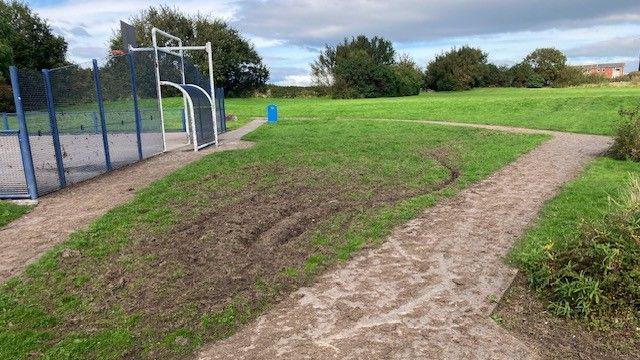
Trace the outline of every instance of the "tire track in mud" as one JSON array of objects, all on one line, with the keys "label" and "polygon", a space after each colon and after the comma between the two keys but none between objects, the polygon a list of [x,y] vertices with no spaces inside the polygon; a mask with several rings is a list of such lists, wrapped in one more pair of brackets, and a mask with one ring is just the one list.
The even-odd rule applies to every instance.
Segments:
[{"label": "tire track in mud", "polygon": [[39,199],[38,206],[28,214],[0,229],[0,282],[3,282],[11,276],[17,274],[55,245],[65,240],[74,231],[86,228],[91,222],[111,209],[134,198],[136,188],[140,189],[178,169],[211,153],[215,152],[250,148],[254,143],[241,140],[241,137],[254,130],[265,121],[261,119],[254,120],[240,128],[220,135],[220,146],[206,148],[198,152],[188,151],[171,151],[66,188]]},{"label": "tire track in mud", "polygon": [[535,218],[545,201],[553,197],[561,185],[576,176],[587,162],[609,147],[610,139],[602,136],[583,135],[490,126],[494,130],[551,134],[553,138],[481,182],[440,203],[398,229],[378,248],[364,251],[342,267],[334,269],[318,278],[312,286],[299,289],[270,311],[229,338],[206,346],[199,354],[199,359],[252,359],[275,358],[298,359],[415,359],[534,359],[538,357],[536,350],[521,342],[493,322],[489,317],[496,301],[508,287],[517,271],[504,263],[504,256]]}]

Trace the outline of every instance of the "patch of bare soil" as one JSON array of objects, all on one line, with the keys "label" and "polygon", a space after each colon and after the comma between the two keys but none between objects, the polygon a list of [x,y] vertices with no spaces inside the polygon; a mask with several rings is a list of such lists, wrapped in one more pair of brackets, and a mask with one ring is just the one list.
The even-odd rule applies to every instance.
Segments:
[{"label": "patch of bare soil", "polygon": [[18,273],[55,245],[67,239],[70,233],[88,226],[91,222],[111,209],[133,198],[136,190],[140,189],[178,169],[213,152],[247,148],[254,144],[240,140],[241,137],[254,130],[264,122],[260,120],[254,120],[241,128],[220,135],[221,146],[217,147],[210,147],[198,152],[180,150],[168,152],[72,186],[40,198],[38,204],[30,213],[0,229],[0,282]]},{"label": "patch of bare soil", "polygon": [[[270,164],[251,165],[237,170],[237,174],[251,174],[249,182],[240,189],[209,193],[203,201],[211,205],[203,206],[200,213],[194,213],[191,204],[182,204],[176,211],[186,215],[179,224],[166,234],[156,236],[141,232],[135,241],[113,257],[98,273],[105,274],[104,284],[111,284],[109,290],[100,300],[105,309],[117,307],[128,313],[144,314],[137,325],[140,329],[153,329],[159,339],[176,329],[183,328],[196,332],[203,316],[219,313],[230,306],[237,306],[250,317],[267,303],[308,281],[309,277],[285,275],[284,268],[302,268],[310,256],[318,253],[330,254],[331,244],[318,244],[311,241],[313,234],[338,216],[342,219],[340,226],[330,231],[332,236],[338,237],[346,232],[356,217],[384,205],[391,205],[400,200],[443,189],[454,183],[460,174],[446,149],[424,153],[425,159],[448,170],[448,174],[440,182],[416,189],[409,189],[399,184],[374,186],[357,181],[357,173],[353,175],[348,183],[336,182],[328,173],[303,167],[292,168]],[[210,338],[222,337],[239,325],[235,320],[230,324],[218,324],[206,332]],[[135,269],[123,268],[121,259],[142,259],[153,253],[153,260],[136,262]],[[87,317],[74,324],[73,328],[88,328],[95,319]],[[174,357],[169,348],[165,352],[161,349],[149,356],[156,358]],[[86,288],[86,297],[90,296],[96,289]],[[277,179],[275,183],[262,181],[265,177]],[[136,357],[142,349],[132,352],[132,357]]]},{"label": "patch of bare soil", "polygon": [[591,328],[584,323],[579,321],[555,316],[548,312],[546,305],[527,285],[525,277],[520,273],[499,304],[494,313],[494,319],[518,338],[536,348],[543,359],[591,360],[602,359],[640,359],[640,329],[631,328],[599,330]]},{"label": "patch of bare soil", "polygon": [[[610,140],[604,137],[553,133],[554,138],[483,181],[440,203],[398,229],[379,247],[362,252],[343,266],[327,272],[310,285],[296,291],[258,319],[228,338],[208,345],[199,354],[200,359],[419,359],[538,359],[536,351],[493,322],[490,317],[496,301],[508,287],[516,272],[504,263],[504,256],[533,220],[544,203],[553,196],[561,185],[578,174],[584,164],[607,148]],[[508,131],[519,131],[511,128],[503,128]]]}]

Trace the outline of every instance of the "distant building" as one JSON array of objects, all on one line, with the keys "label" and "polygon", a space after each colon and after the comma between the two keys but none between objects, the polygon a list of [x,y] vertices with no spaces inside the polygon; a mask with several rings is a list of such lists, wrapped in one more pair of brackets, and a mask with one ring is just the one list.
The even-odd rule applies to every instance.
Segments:
[{"label": "distant building", "polygon": [[585,74],[600,75],[607,78],[611,79],[619,77],[624,75],[624,63],[607,63],[603,64],[596,64],[582,65],[576,66],[582,69]]}]

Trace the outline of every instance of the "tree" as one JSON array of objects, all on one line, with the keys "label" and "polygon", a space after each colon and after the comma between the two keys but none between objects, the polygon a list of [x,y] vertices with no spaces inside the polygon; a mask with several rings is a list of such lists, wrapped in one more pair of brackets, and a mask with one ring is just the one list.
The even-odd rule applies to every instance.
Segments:
[{"label": "tree", "polygon": [[566,67],[567,58],[562,52],[554,48],[538,48],[525,57],[524,62],[528,64],[533,68],[534,72],[540,76],[543,80],[544,84],[548,86],[553,84],[560,76],[562,72]]},{"label": "tree", "polygon": [[31,11],[27,5],[17,1],[8,2],[0,0],[0,111],[13,111],[13,100],[8,82],[8,70],[10,65],[14,65],[19,68],[39,70],[45,68],[52,68],[66,65],[66,59],[67,43],[63,38],[54,34],[47,22]]},{"label": "tree", "polygon": [[455,48],[443,54],[439,55],[427,65],[427,69],[425,75],[425,87],[438,91],[443,91],[466,90],[483,85],[488,71],[487,54],[480,49],[464,46],[458,49]]},{"label": "tree", "polygon": [[0,70],[6,77],[8,70],[8,65],[12,64],[23,68],[38,69],[59,67],[66,64],[65,58],[67,49],[67,44],[63,37],[54,35],[50,26],[26,5],[17,1],[5,2],[0,0],[0,38]]},{"label": "tree", "polygon": [[[164,30],[183,39],[185,45],[202,45],[209,41],[212,43],[213,52],[212,56],[214,65],[213,72],[216,85],[224,87],[226,92],[232,95],[246,95],[264,85],[269,77],[269,72],[252,44],[242,37],[239,32],[222,20],[208,17],[201,14],[188,15],[175,8],[165,6],[153,7],[143,10],[140,14],[129,19],[131,24],[136,30],[137,41],[139,46],[151,46],[151,28],[156,27]],[[208,73],[208,64],[205,52],[187,52],[188,57],[203,74]],[[110,48],[114,50],[122,48],[122,40],[119,34],[114,33],[110,41]]]},{"label": "tree", "polygon": [[370,38],[362,35],[350,39],[346,38],[336,47],[327,45],[316,61],[311,66],[313,75],[317,84],[329,86],[334,97],[347,98],[366,98],[384,96],[395,96],[397,91],[396,84],[396,76],[392,67],[395,63],[395,51],[391,42],[379,37]]},{"label": "tree", "polygon": [[479,85],[483,87],[504,87],[510,85],[510,80],[508,74],[509,67],[503,66],[498,66],[488,63],[484,68]]},{"label": "tree", "polygon": [[396,85],[397,91],[397,95],[401,96],[418,95],[423,84],[423,77],[422,72],[411,58],[406,55],[402,55],[397,63],[393,67],[397,80]]}]

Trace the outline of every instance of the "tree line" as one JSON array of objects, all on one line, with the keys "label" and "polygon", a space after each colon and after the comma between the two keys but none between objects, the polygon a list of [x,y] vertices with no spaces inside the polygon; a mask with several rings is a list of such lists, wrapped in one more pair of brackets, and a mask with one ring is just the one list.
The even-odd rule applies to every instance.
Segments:
[{"label": "tree line", "polygon": [[565,86],[604,81],[601,76],[584,74],[580,69],[567,65],[567,57],[560,51],[553,48],[542,48],[534,50],[520,62],[512,66],[498,66],[488,61],[488,54],[480,49],[467,46],[452,49],[437,56],[429,62],[424,70],[420,69],[413,60],[406,55],[397,56],[391,42],[379,37],[370,38],[360,35],[346,40],[335,46],[326,46],[315,62],[311,65],[314,80],[318,86],[326,86],[333,97],[340,98],[363,98],[413,95],[418,94],[421,90],[446,91],[466,90],[481,87],[520,87],[537,88],[551,86]]}]

